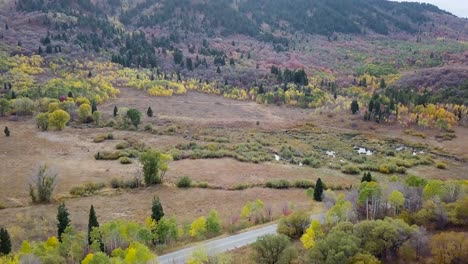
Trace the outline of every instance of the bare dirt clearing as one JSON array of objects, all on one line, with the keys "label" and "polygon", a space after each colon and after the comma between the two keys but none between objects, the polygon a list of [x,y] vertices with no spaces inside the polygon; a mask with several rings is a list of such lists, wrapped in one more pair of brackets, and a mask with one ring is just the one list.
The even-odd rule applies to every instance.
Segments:
[{"label": "bare dirt clearing", "polygon": [[171,170],[167,172],[167,177],[174,182],[179,176],[188,176],[196,182],[207,182],[214,186],[218,186],[224,188],[232,188],[239,184],[245,183],[248,184],[263,184],[271,180],[287,179],[291,182],[298,180],[307,180],[315,182],[320,177],[325,178],[330,184],[347,186],[357,184],[359,181],[358,177],[343,174],[338,171],[325,168],[318,169],[314,169],[310,167],[288,164],[270,163],[264,163],[258,164],[241,162],[227,158],[222,159],[181,160],[171,163]]},{"label": "bare dirt clearing", "polygon": [[[147,107],[151,107],[156,117],[150,120],[160,119],[169,120],[172,122],[202,125],[243,126],[255,126],[256,122],[260,121],[262,128],[272,127],[287,127],[293,123],[306,119],[314,110],[288,107],[282,107],[262,105],[249,101],[237,101],[224,98],[220,96],[206,94],[195,92],[189,92],[185,95],[180,95],[169,97],[153,97],[149,96],[143,91],[127,88],[120,88],[121,92],[118,98],[99,107],[100,111],[110,114],[115,106],[122,107],[135,108],[146,114]],[[150,121],[146,116],[142,123]]]}]

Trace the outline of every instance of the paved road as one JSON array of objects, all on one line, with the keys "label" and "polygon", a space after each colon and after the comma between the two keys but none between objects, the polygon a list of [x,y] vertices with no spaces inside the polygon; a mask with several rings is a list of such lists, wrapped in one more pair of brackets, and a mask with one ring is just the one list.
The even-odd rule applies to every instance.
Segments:
[{"label": "paved road", "polygon": [[[271,234],[276,234],[277,224],[274,224],[231,236],[210,241],[200,244],[200,245],[183,249],[164,255],[158,256],[158,263],[163,264],[183,264],[187,262],[187,260],[192,254],[196,248],[203,248],[207,250],[209,255],[213,255],[224,252],[229,251],[241,247],[254,243],[258,238],[264,235]],[[311,216],[311,220],[312,219],[324,220],[324,214],[316,214]]]}]

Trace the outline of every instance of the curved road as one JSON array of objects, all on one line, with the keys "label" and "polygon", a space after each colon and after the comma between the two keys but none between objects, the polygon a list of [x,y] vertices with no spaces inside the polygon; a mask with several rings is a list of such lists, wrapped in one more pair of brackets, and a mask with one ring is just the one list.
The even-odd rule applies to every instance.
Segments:
[{"label": "curved road", "polygon": [[[182,264],[186,263],[188,259],[197,248],[202,248],[206,249],[209,255],[215,255],[224,252],[228,251],[248,245],[253,243],[260,237],[264,235],[271,234],[276,234],[277,224],[273,224],[267,226],[223,238],[213,240],[194,246],[176,251],[168,254],[162,255],[158,257],[158,263],[163,264]],[[322,213],[318,214],[311,215],[311,219],[323,221],[325,214]]]}]

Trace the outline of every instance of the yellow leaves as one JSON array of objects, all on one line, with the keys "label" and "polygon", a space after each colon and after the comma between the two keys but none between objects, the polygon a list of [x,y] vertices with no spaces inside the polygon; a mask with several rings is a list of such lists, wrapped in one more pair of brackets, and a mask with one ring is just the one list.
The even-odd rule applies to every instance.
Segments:
[{"label": "yellow leaves", "polygon": [[166,90],[164,87],[160,86],[155,86],[147,90],[147,92],[149,95],[156,96],[172,96],[173,92],[173,90]]},{"label": "yellow leaves", "polygon": [[201,216],[192,222],[191,227],[189,231],[189,235],[192,237],[198,237],[203,235],[206,231],[206,221],[205,217]]},{"label": "yellow leaves", "polygon": [[86,256],[81,263],[82,264],[89,264],[92,260],[94,256],[94,254],[90,253],[86,255]]},{"label": "yellow leaves", "polygon": [[53,236],[49,238],[48,239],[45,244],[46,248],[50,248],[51,249],[55,248],[59,243],[58,239],[56,238],[58,237]]},{"label": "yellow leaves", "polygon": [[238,88],[239,87],[233,87],[229,92],[225,92],[223,95],[223,97],[231,99],[240,100],[247,100],[248,98],[246,90]]},{"label": "yellow leaves", "polygon": [[25,242],[24,240],[21,246],[20,253],[21,254],[28,254],[32,252],[32,250],[29,242],[25,240]]},{"label": "yellow leaves", "polygon": [[48,118],[49,126],[54,127],[58,130],[62,130],[68,122],[70,119],[70,117],[68,113],[64,111],[59,109],[50,114]]},{"label": "yellow leaves", "polygon": [[315,240],[323,236],[323,232],[321,229],[320,222],[317,220],[313,220],[310,226],[302,236],[300,240],[303,245],[305,249],[309,249],[315,246]]}]

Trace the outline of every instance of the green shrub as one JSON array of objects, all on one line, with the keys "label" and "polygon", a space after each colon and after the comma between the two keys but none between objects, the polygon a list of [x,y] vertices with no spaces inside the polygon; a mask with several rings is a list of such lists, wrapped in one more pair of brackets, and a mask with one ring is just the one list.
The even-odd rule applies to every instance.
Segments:
[{"label": "green shrub", "polygon": [[130,145],[129,142],[125,141],[123,142],[121,142],[116,145],[116,149],[122,150],[127,148],[131,146]]},{"label": "green shrub", "polygon": [[282,179],[281,180],[269,181],[265,184],[265,187],[269,188],[278,189],[288,189],[290,187],[290,183],[286,180]]},{"label": "green shrub", "polygon": [[342,168],[342,164],[337,162],[332,163],[328,164],[328,168],[332,169],[339,170]]},{"label": "green shrub", "polygon": [[404,167],[397,167],[395,171],[396,173],[405,174],[407,171],[408,170]]},{"label": "green shrub", "polygon": [[181,160],[183,157],[183,152],[178,149],[174,148],[168,151],[168,154],[172,156],[174,160]]},{"label": "green shrub", "polygon": [[342,168],[342,172],[346,174],[356,175],[361,173],[361,171],[357,166],[353,165],[347,165]]},{"label": "green shrub", "polygon": [[304,212],[296,212],[288,216],[281,218],[278,224],[277,232],[285,235],[291,238],[295,239],[299,238],[304,234],[306,230],[310,225],[311,222],[310,215]]},{"label": "green shrub", "polygon": [[144,126],[144,130],[146,131],[153,132],[154,129],[152,124],[147,124]]},{"label": "green shrub", "polygon": [[43,131],[47,131],[48,129],[48,113],[39,113],[36,117],[36,123],[37,127],[41,129]]},{"label": "green shrub", "polygon": [[114,178],[110,180],[110,186],[115,189],[120,189],[118,188],[127,189],[132,189],[140,187],[141,184],[139,182],[136,178],[125,180]]},{"label": "green shrub", "polygon": [[194,186],[198,188],[207,188],[209,187],[207,182],[199,182],[194,185]]},{"label": "green shrub", "polygon": [[379,168],[379,172],[385,174],[390,174],[391,172],[388,165],[384,164],[385,165],[380,165]]},{"label": "green shrub", "polygon": [[102,183],[93,183],[89,182],[91,183],[86,183],[80,186],[73,187],[70,191],[70,194],[76,196],[82,196],[91,195],[95,193],[95,192],[104,188],[106,184]]},{"label": "green shrub", "polygon": [[95,137],[93,141],[95,143],[100,143],[106,140],[110,140],[114,139],[114,137],[112,133],[107,133],[109,134],[102,134]]},{"label": "green shrub", "polygon": [[[400,167],[400,169],[398,169],[398,166],[394,164],[390,163],[388,164],[384,164],[380,165],[378,171],[381,173],[386,174],[390,174],[396,172],[397,172],[397,170],[403,171],[404,168],[405,167]],[[404,171],[405,172],[406,172],[406,168]]]},{"label": "green shrub", "polygon": [[447,163],[443,162],[437,162],[436,167],[439,169],[446,169],[447,167]]},{"label": "green shrub", "polygon": [[120,163],[125,165],[128,164],[132,164],[132,160],[127,157],[120,157],[119,160]]},{"label": "green shrub", "polygon": [[190,188],[192,184],[192,180],[187,176],[182,176],[184,177],[181,177],[178,181],[176,185],[178,186],[176,187],[183,188]]},{"label": "green shrub", "polygon": [[315,168],[320,168],[321,164],[319,160],[314,159],[310,157],[306,157],[308,158],[303,159],[302,164],[303,162],[303,165],[309,166]]},{"label": "green shrub", "polygon": [[110,118],[111,119],[108,119],[104,126],[107,127],[114,127],[118,124],[117,123],[114,119]]},{"label": "green shrub", "polygon": [[300,188],[304,189],[313,188],[315,187],[315,183],[311,182],[313,181],[303,180],[298,180],[300,181],[295,181],[293,185],[296,188]]},{"label": "green shrub", "polygon": [[119,151],[112,152],[102,151],[104,152],[99,152],[94,156],[96,160],[116,160],[122,157],[128,157],[129,155],[128,153],[124,151],[118,150]]},{"label": "green shrub", "polygon": [[172,125],[168,127],[167,126],[166,133],[170,133],[171,134],[176,132],[177,128],[175,125]]},{"label": "green shrub", "polygon": [[251,184],[244,183],[240,183],[231,188],[228,189],[231,190],[235,190],[240,191],[238,190],[243,190],[253,187]]}]

